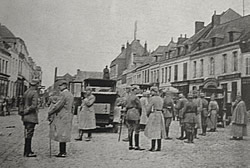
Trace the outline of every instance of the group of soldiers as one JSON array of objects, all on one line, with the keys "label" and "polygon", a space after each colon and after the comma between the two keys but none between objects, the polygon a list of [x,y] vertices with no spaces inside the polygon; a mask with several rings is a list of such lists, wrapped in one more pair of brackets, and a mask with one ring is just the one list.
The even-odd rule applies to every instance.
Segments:
[{"label": "group of soldiers", "polygon": [[[145,92],[140,100],[138,94],[139,88],[138,86],[126,87],[126,94],[125,99],[117,99],[116,106],[120,106],[120,108],[115,107],[115,112],[118,108],[123,114],[128,131],[129,150],[145,150],[139,146],[139,136],[140,130],[144,130],[144,135],[151,140],[151,147],[148,151],[161,151],[162,139],[171,140],[169,136],[169,130],[172,118],[172,110],[177,110],[179,121],[181,128],[181,135],[178,139],[182,140],[187,139],[186,143],[193,143],[194,138],[197,138],[197,130],[201,128],[203,133],[199,134],[205,136],[208,124],[210,128],[210,132],[215,132],[217,123],[217,114],[219,107],[215,99],[214,95],[212,95],[209,104],[203,93],[199,95],[189,93],[186,100],[183,94],[179,94],[179,99],[175,105],[170,93],[167,92],[161,96],[157,87],[151,87],[149,92]],[[66,157],[66,143],[71,141],[71,132],[73,115],[73,104],[74,98],[67,88],[68,85],[66,80],[60,80],[58,83],[60,94],[54,94],[50,95],[50,104],[48,110],[48,118],[50,126],[50,139],[59,142],[59,152],[55,157]],[[19,110],[18,112],[22,119],[24,126],[24,136],[25,140],[24,147],[24,157],[36,157],[31,147],[32,138],[34,133],[35,127],[38,122],[38,85],[39,81],[32,80],[30,87],[24,94],[23,98],[19,105]],[[92,131],[96,128],[95,113],[93,107],[95,101],[95,97],[92,93],[91,88],[87,87],[84,93],[85,94],[80,107],[78,119],[79,137],[74,140],[82,140],[83,132],[87,132],[88,136],[87,139],[90,140]],[[242,140],[247,134],[247,113],[245,104],[240,95],[239,94],[233,106],[232,123],[232,136],[231,140]],[[136,145],[132,145],[134,141]]]},{"label": "group of soldiers", "polygon": [[[144,150],[139,145],[139,134],[140,130],[144,130],[145,136],[151,139],[151,147],[149,151],[161,151],[161,139],[170,140],[169,131],[172,120],[174,116],[173,111],[177,111],[177,117],[181,128],[181,136],[176,139],[181,140],[187,139],[184,143],[194,143],[194,139],[199,139],[197,135],[199,130],[201,130],[199,135],[206,136],[206,132],[216,132],[217,126],[217,116],[219,111],[219,107],[214,94],[211,95],[209,103],[205,98],[205,94],[196,92],[187,94],[187,98],[181,93],[179,94],[179,98],[175,104],[171,93],[167,91],[160,94],[157,87],[151,87],[150,92],[151,93],[145,92],[142,97],[137,94],[139,90],[139,86],[128,86],[126,89],[126,94],[124,97],[125,101],[123,103],[119,103],[123,112],[124,120],[128,128],[128,138],[122,139],[125,141],[129,141],[129,150],[135,149],[136,150]],[[242,140],[244,135],[246,137],[247,113],[245,103],[241,100],[241,96],[239,94],[233,105],[232,110],[232,129],[231,133],[232,137],[230,140]],[[145,117],[146,114],[148,120],[145,122],[141,122]],[[135,147],[133,145],[133,131],[134,135]],[[155,146],[157,142],[158,146],[156,150]],[[206,131],[209,126],[210,130]],[[147,100],[145,104],[145,99]]]}]

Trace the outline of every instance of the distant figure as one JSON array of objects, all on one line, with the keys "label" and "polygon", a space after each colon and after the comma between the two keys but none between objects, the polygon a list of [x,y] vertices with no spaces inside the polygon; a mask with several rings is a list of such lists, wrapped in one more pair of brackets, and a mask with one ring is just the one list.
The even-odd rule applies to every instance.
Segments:
[{"label": "distant figure", "polygon": [[106,66],[103,71],[103,79],[110,79],[109,71],[108,66]]},{"label": "distant figure", "polygon": [[229,139],[232,140],[243,140],[243,136],[247,136],[247,124],[248,120],[246,107],[245,102],[241,99],[241,95],[237,95],[236,101],[234,105],[233,104],[232,122],[231,132],[232,138]]},{"label": "distant figure", "polygon": [[208,113],[209,111],[208,118],[208,127],[211,129],[207,132],[215,132],[217,127],[217,114],[219,110],[219,107],[217,101],[215,99],[215,95],[213,95],[215,94],[211,95],[211,99],[208,106]]}]

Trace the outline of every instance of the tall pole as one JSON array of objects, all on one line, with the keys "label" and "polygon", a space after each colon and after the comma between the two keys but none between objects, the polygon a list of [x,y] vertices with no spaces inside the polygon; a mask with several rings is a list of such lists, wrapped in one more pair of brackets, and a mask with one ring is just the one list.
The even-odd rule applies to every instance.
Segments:
[{"label": "tall pole", "polygon": [[243,0],[243,16],[245,16],[245,0]]},{"label": "tall pole", "polygon": [[137,21],[135,21],[134,34],[134,40],[136,40],[137,27]]},{"label": "tall pole", "polygon": [[57,75],[57,67],[55,67],[54,80],[54,88],[55,90],[55,86]]}]

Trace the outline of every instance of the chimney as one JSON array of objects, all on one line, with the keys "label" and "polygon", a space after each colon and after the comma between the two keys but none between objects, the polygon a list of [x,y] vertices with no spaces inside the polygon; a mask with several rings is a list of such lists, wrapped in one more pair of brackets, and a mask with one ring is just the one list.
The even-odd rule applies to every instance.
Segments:
[{"label": "chimney", "polygon": [[196,21],[195,24],[195,33],[199,32],[200,30],[204,28],[204,22],[198,21]]},{"label": "chimney", "polygon": [[212,26],[214,27],[220,24],[220,15],[216,15],[216,11],[215,11],[213,16],[212,17]]},{"label": "chimney", "polygon": [[181,33],[180,36],[178,39],[177,44],[182,44],[186,39],[187,41],[187,38],[186,33],[184,37],[183,38]]},{"label": "chimney", "polygon": [[81,73],[80,72],[80,69],[77,69],[77,74]]},{"label": "chimney", "polygon": [[126,47],[127,49],[129,46],[129,42],[127,40]]},{"label": "chimney", "polygon": [[125,45],[122,45],[121,50],[121,52],[123,52],[125,48]]},{"label": "chimney", "polygon": [[173,42],[173,37],[171,37],[171,42]]},{"label": "chimney", "polygon": [[145,40],[144,49],[146,52],[147,50],[147,42]]}]

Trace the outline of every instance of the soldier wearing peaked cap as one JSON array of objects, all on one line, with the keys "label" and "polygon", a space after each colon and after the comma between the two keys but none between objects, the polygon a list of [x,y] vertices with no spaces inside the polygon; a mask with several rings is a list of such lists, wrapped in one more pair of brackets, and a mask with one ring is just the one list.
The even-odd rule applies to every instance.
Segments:
[{"label": "soldier wearing peaked cap", "polygon": [[[136,95],[137,91],[138,91],[137,86],[133,86],[131,89],[131,94],[129,95],[128,96],[126,100],[126,118],[128,127],[129,137],[129,150],[136,149],[134,150],[141,150],[141,148],[139,146],[139,137],[140,127],[140,123],[139,123],[142,110],[141,103],[139,99]],[[135,144],[135,148],[133,146],[133,134],[135,131],[134,138]]]},{"label": "soldier wearing peaked cap", "polygon": [[[147,107],[148,121],[144,132],[145,136],[151,139],[151,149],[148,150],[151,151],[161,151],[161,139],[162,139],[166,138],[166,134],[164,122],[164,118],[162,113],[163,109],[163,100],[159,95],[158,88],[156,87],[151,87],[151,91],[152,97],[150,98],[149,103]],[[157,139],[157,149],[155,149],[156,141]]]},{"label": "soldier wearing peaked cap", "polygon": [[55,124],[55,128],[56,128],[54,132],[51,132],[50,137],[52,139],[59,142],[59,149],[60,151],[58,155],[55,156],[60,157],[65,157],[66,155],[66,142],[70,142],[71,136],[71,131],[73,115],[73,96],[69,91],[67,88],[67,81],[65,80],[59,80],[58,83],[60,91],[59,99],[55,105],[51,108],[49,110],[48,115],[49,117],[55,114],[54,120]]},{"label": "soldier wearing peaked cap", "polygon": [[183,109],[184,117],[184,125],[186,132],[188,140],[189,141],[184,141],[187,143],[193,143],[195,127],[195,125],[197,122],[197,116],[196,118],[197,112],[197,106],[193,101],[193,95],[189,93],[188,96],[188,101],[185,105]]},{"label": "soldier wearing peaked cap", "polygon": [[25,139],[24,152],[24,156],[27,157],[36,157],[36,155],[32,152],[31,145],[32,140],[35,128],[35,125],[38,124],[38,81],[36,80],[32,80],[30,84],[30,88],[25,92],[23,97],[19,105],[19,115],[23,116],[22,117],[22,120],[25,128],[24,133]]},{"label": "soldier wearing peaked cap", "polygon": [[201,103],[199,108],[198,106],[198,110],[200,108],[201,113],[201,117],[202,133],[199,135],[205,136],[206,134],[207,125],[208,111],[208,102],[205,98],[205,94],[204,93],[200,93]]}]

